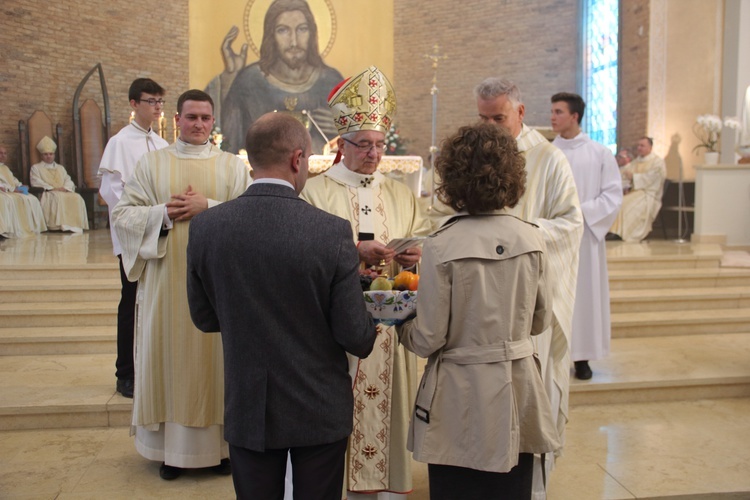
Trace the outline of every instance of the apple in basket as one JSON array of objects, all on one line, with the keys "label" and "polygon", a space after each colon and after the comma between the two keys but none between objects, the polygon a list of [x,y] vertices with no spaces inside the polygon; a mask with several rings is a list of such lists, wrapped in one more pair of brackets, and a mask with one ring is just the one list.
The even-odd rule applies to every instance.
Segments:
[{"label": "apple in basket", "polygon": [[415,291],[418,289],[419,279],[419,275],[408,271],[403,271],[395,276],[393,284],[394,289],[403,291],[406,290]]}]

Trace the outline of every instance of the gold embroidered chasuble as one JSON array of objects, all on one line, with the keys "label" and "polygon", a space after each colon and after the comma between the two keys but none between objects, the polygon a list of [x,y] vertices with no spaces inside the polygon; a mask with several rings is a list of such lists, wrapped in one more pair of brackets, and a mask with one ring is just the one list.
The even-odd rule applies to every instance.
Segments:
[{"label": "gold embroidered chasuble", "polygon": [[[44,188],[45,191],[41,199],[41,205],[47,227],[52,230],[77,231],[89,228],[86,207],[83,198],[75,192],[75,187],[64,166],[56,163],[48,164],[41,162],[32,166],[30,182],[32,186]],[[62,187],[65,191],[51,191]]]},{"label": "gold embroidered chasuble", "polygon": [[[379,326],[374,349],[368,358],[361,360],[354,382],[354,407],[353,428],[347,454],[345,487],[350,491],[361,492],[383,491],[406,492],[412,490],[410,456],[406,446],[409,421],[416,392],[416,358],[399,343],[395,327]],[[359,233],[372,233],[375,240],[387,244],[391,239],[426,234],[430,231],[430,223],[421,213],[415,198],[406,185],[385,177],[379,172],[369,175],[358,174],[349,170],[341,161],[323,174],[309,180],[300,196],[316,207],[348,220],[352,226],[355,242]]]},{"label": "gold embroidered chasuble", "polygon": [[189,186],[209,199],[209,207],[235,198],[244,192],[250,181],[246,167],[236,156],[221,152],[216,147],[206,148],[207,153],[199,156],[182,155],[174,144],[167,148],[148,153],[140,160],[130,181],[126,184],[122,198],[112,212],[113,227],[122,246],[123,264],[129,280],[138,282],[136,313],[136,377],[132,424],[154,431],[163,422],[198,428],[223,424],[224,399],[222,350],[220,334],[203,334],[192,323],[187,302],[186,283],[186,256],[189,222],[175,222],[166,235],[160,237],[165,215],[165,206],[173,194],[182,193]]},{"label": "gold embroidered chasuble", "polygon": [[35,196],[12,192],[18,187],[22,185],[5,164],[0,163],[0,184],[6,191],[0,191],[0,235],[7,237],[22,237],[40,233],[47,230],[40,202]]}]

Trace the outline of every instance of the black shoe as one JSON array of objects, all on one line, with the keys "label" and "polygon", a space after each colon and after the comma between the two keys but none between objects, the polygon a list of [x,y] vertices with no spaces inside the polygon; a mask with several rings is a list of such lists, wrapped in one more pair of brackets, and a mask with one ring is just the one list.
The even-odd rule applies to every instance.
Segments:
[{"label": "black shoe", "polygon": [[605,236],[605,241],[623,241],[623,240],[619,235],[614,233],[608,232]]},{"label": "black shoe", "polygon": [[183,470],[182,468],[167,465],[163,462],[160,467],[159,474],[162,479],[167,480],[173,480],[177,478],[182,474]]},{"label": "black shoe", "polygon": [[134,379],[117,379],[116,391],[122,394],[122,396],[133,399],[134,387]]},{"label": "black shoe", "polygon": [[591,379],[593,375],[592,371],[589,366],[588,361],[578,361],[574,362],[575,368],[575,377],[581,380],[587,380]]},{"label": "black shoe", "polygon": [[212,471],[219,475],[231,475],[232,471],[229,457],[224,459],[222,459],[219,465],[211,467]]}]

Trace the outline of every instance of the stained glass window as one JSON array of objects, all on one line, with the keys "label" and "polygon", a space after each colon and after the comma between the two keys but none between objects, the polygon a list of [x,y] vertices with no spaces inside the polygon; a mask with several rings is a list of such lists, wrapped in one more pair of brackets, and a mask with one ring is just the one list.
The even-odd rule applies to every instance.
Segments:
[{"label": "stained glass window", "polygon": [[592,139],[607,146],[615,152],[617,145],[618,58],[619,0],[585,0],[584,17],[584,97],[587,107],[584,117],[583,128]]}]

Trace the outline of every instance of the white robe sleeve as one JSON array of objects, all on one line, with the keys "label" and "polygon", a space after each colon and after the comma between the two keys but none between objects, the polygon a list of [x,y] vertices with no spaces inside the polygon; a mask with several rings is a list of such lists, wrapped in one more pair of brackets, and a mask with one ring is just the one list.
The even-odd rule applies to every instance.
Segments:
[{"label": "white robe sleeve", "polygon": [[120,172],[114,170],[113,172],[101,170],[101,181],[99,193],[110,208],[113,209],[122,197],[124,186]]},{"label": "white robe sleeve", "polygon": [[599,194],[591,199],[581,203],[581,209],[585,223],[597,240],[602,241],[614,222],[622,203],[622,186],[620,173],[615,158],[608,151],[604,151],[601,160],[600,166],[601,170],[600,177],[601,182]]},{"label": "white robe sleeve", "polygon": [[166,255],[167,237],[160,237],[165,209],[165,204],[156,202],[155,193],[149,192],[148,187],[154,184],[149,179],[149,169],[139,162],[134,175],[126,186],[122,198],[112,211],[113,228],[121,244],[123,264],[128,280],[137,281],[140,277],[145,267],[147,260],[161,258]]}]

